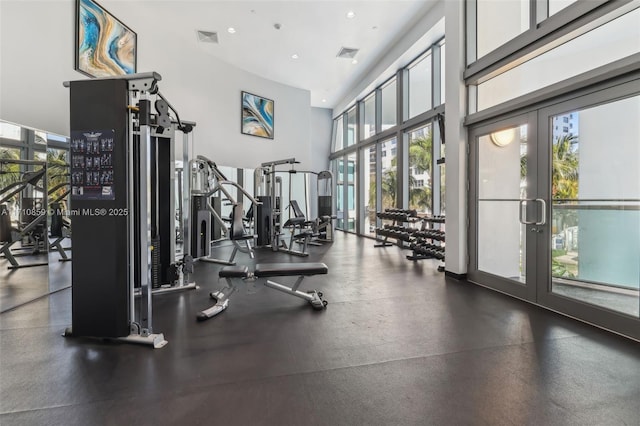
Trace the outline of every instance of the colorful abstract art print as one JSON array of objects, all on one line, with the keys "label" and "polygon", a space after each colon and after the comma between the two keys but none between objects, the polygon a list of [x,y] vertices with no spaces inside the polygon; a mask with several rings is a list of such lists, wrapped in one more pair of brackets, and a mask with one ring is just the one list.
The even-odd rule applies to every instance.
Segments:
[{"label": "colorful abstract art print", "polygon": [[242,92],[242,128],[241,132],[244,134],[262,137],[272,139],[274,138],[274,101],[246,92]]},{"label": "colorful abstract art print", "polygon": [[93,0],[77,0],[76,45],[76,60],[75,69],[91,77],[106,77],[136,73],[137,47],[137,35],[120,21]]}]

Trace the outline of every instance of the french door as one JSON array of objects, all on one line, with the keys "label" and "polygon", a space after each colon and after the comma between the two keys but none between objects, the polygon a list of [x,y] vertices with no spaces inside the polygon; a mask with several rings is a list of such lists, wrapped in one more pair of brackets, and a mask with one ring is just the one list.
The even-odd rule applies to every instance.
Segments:
[{"label": "french door", "polygon": [[470,254],[468,276],[471,281],[640,340],[640,143],[640,79],[627,82],[540,108],[519,116],[475,127],[470,130]]},{"label": "french door", "polygon": [[475,128],[471,133],[471,164],[476,167],[471,170],[475,178],[470,190],[473,203],[470,209],[470,234],[476,236],[470,248],[470,258],[469,279],[526,300],[536,301],[536,291],[538,254],[535,246],[538,234],[544,232],[546,224],[545,201],[538,196],[536,176],[537,160],[536,151],[537,137],[536,114],[532,113]]}]

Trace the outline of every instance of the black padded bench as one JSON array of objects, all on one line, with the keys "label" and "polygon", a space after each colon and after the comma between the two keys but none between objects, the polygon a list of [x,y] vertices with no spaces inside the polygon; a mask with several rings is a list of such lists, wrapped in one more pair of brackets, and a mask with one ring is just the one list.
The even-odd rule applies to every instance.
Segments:
[{"label": "black padded bench", "polygon": [[[199,313],[198,320],[205,320],[219,314],[228,307],[229,297],[238,289],[234,280],[252,278],[266,278],[265,286],[308,301],[314,309],[319,310],[326,308],[328,302],[322,299],[323,293],[315,290],[303,292],[298,289],[305,276],[328,274],[328,268],[325,263],[313,262],[307,263],[270,263],[256,264],[255,270],[251,272],[247,266],[238,265],[223,267],[219,272],[219,277],[227,280],[227,286],[221,290],[210,293],[210,297],[216,301],[215,305]],[[294,275],[298,277],[293,286],[289,287],[271,280],[269,278]]]}]

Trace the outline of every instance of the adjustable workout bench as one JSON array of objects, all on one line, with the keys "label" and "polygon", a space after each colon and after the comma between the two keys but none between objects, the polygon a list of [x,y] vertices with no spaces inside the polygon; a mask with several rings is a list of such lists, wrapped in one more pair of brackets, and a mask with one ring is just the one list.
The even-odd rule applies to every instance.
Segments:
[{"label": "adjustable workout bench", "polygon": [[298,290],[301,283],[306,276],[327,274],[329,268],[323,263],[270,263],[268,264],[257,264],[254,271],[250,272],[246,266],[226,266],[219,271],[219,277],[227,280],[227,286],[221,290],[210,293],[210,297],[216,301],[215,305],[199,313],[198,320],[203,321],[220,313],[228,307],[230,297],[237,289],[234,279],[251,280],[261,278],[268,278],[282,276],[298,276],[294,286],[289,287],[267,279],[263,285],[308,301],[315,310],[322,310],[327,306],[328,302],[322,299],[323,294],[315,290],[304,292]]}]

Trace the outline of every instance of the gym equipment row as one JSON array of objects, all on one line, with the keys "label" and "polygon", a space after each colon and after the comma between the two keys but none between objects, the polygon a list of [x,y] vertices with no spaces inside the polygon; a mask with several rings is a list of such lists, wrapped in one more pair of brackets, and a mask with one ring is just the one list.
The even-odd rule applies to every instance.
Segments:
[{"label": "gym equipment row", "polygon": [[[391,220],[393,224],[385,224],[381,227],[376,227],[376,238],[378,242],[373,247],[387,247],[393,245],[387,238],[391,238],[406,242],[410,241],[410,233],[414,232],[415,229],[403,225],[415,223],[418,219],[416,210],[390,209],[386,209],[382,212],[377,212],[376,216],[382,220]],[[385,238],[379,241],[378,236],[384,237]]]},{"label": "gym equipment row", "polygon": [[[376,228],[376,237],[378,241],[373,247],[385,247],[394,245],[388,241],[389,237],[401,242],[400,247],[412,249],[413,253],[405,257],[409,260],[419,260],[433,258],[444,261],[445,257],[445,234],[444,230],[435,228],[436,226],[439,228],[445,223],[445,216],[418,217],[416,210],[390,209],[386,210],[375,215],[382,220],[391,220],[393,224],[383,224],[383,226]],[[442,265],[438,267],[438,271],[445,271]],[[377,237],[385,237],[381,241]],[[416,224],[421,224],[417,228]]]},{"label": "gym equipment row", "polygon": [[376,213],[377,217],[384,220],[392,220],[398,222],[409,222],[411,218],[417,218],[417,210],[386,209],[385,211]]},{"label": "gym equipment row", "polygon": [[[181,121],[177,112],[158,89],[159,73],[148,73],[75,81],[63,83],[70,89],[71,169],[72,179],[71,192],[74,258],[72,264],[72,326],[65,331],[64,336],[109,338],[161,347],[167,343],[163,335],[153,328],[152,293],[196,288],[190,279],[194,264],[189,252],[189,203],[183,206],[182,218],[184,245],[181,258],[175,259],[175,170],[175,144],[178,132],[182,134],[183,164],[189,164],[190,136],[195,124]],[[190,195],[190,179],[184,179],[183,197]]]},{"label": "gym equipment row", "polygon": [[382,236],[386,238],[392,238],[403,241],[408,242],[412,240],[412,237],[418,230],[414,228],[410,228],[402,226],[386,225],[381,228],[376,228],[377,235]]},{"label": "gym equipment row", "polygon": [[[298,290],[304,278],[310,276],[329,273],[325,263],[269,263],[267,264],[257,264],[254,271],[250,272],[247,266],[229,266],[222,268],[219,272],[219,278],[224,278],[228,285],[221,290],[210,293],[210,297],[215,301],[215,305],[199,313],[197,317],[201,322],[219,314],[228,307],[231,295],[237,290],[236,279],[246,282],[266,278],[263,284],[268,287],[301,299],[308,301],[315,310],[325,309],[328,302],[322,299],[323,293],[316,290],[305,292]],[[289,287],[271,280],[268,278],[294,276],[298,277],[293,286]]]},{"label": "gym equipment row", "polygon": [[430,239],[440,241],[445,241],[445,235],[444,231],[433,229],[427,229],[425,230],[417,230],[413,235],[417,238],[426,239]]},{"label": "gym equipment row", "polygon": [[431,258],[435,258],[440,260],[444,260],[444,246],[439,246],[433,245],[429,243],[419,243],[415,242],[410,244],[410,249],[413,251],[413,255],[407,257],[407,259],[412,260],[417,260]]},{"label": "gym equipment row", "polygon": [[[443,261],[445,260],[445,232],[440,228],[445,222],[445,216],[432,216],[421,218],[422,225],[420,230],[416,231],[413,235],[413,239],[408,247],[412,250],[412,254],[405,257],[409,260],[419,260],[433,258]],[[443,272],[445,267],[439,264],[438,271]],[[439,229],[434,228],[437,226]]]}]

